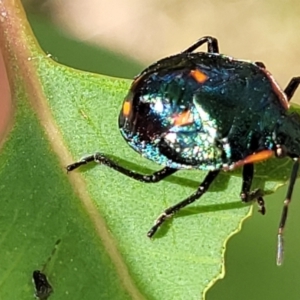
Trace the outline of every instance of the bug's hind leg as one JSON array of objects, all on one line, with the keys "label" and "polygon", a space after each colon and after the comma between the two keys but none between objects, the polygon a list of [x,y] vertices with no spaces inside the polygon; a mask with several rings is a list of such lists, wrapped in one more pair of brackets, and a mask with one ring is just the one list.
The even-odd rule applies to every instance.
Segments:
[{"label": "bug's hind leg", "polygon": [[300,83],[300,77],[293,77],[290,81],[287,86],[284,90],[284,92],[286,95],[288,99],[288,101],[290,101],[298,87]]},{"label": "bug's hind leg", "polygon": [[212,53],[219,53],[218,41],[216,38],[209,36],[205,36],[201,38],[189,47],[180,53],[190,53],[192,52],[204,44],[207,43],[207,48],[208,46],[207,52]]},{"label": "bug's hind leg", "polygon": [[147,236],[150,238],[154,235],[157,230],[166,220],[172,216],[181,209],[197,200],[198,199],[207,191],[210,185],[214,180],[217,176],[219,174],[220,170],[216,170],[214,171],[210,171],[207,175],[204,180],[199,186],[197,190],[192,195],[180,202],[175,205],[168,208],[156,219],[155,223],[149,231],[148,230]]},{"label": "bug's hind leg", "polygon": [[243,166],[243,180],[242,187],[240,195],[242,201],[247,203],[251,201],[256,200],[259,208],[259,212],[263,215],[267,212],[266,211],[264,200],[262,196],[263,196],[263,192],[259,189],[250,192],[251,185],[253,180],[254,168],[253,164],[247,164]]},{"label": "bug's hind leg", "polygon": [[278,231],[278,237],[277,235],[278,240],[277,251],[277,257],[276,259],[277,265],[281,265],[283,260],[283,233],[285,226],[288,214],[288,208],[291,201],[293,190],[298,173],[299,167],[299,159],[297,159],[294,164],[292,170],[290,177],[290,179],[286,196],[284,202],[283,208]]}]

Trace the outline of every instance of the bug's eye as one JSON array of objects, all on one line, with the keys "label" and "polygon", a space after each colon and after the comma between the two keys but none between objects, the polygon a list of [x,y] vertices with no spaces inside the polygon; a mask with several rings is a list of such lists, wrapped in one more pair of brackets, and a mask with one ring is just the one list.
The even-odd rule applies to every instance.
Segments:
[{"label": "bug's eye", "polygon": [[282,158],[286,157],[287,153],[287,150],[285,146],[283,145],[277,145],[276,148],[275,153],[276,157],[281,158]]}]

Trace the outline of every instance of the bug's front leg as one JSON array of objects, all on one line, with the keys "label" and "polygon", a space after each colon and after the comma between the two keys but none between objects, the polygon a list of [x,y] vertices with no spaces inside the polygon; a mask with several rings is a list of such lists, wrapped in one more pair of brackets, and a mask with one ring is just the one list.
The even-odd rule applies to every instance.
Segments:
[{"label": "bug's front leg", "polygon": [[140,174],[133,171],[127,169],[119,165],[112,160],[101,153],[95,153],[95,154],[83,158],[79,161],[69,165],[66,168],[68,172],[69,172],[83,165],[87,164],[91,162],[95,162],[100,164],[105,165],[129,177],[142,182],[149,183],[156,183],[173,174],[177,171],[177,169],[166,167],[152,174],[148,175]]},{"label": "bug's front leg", "polygon": [[214,171],[210,171],[207,175],[204,180],[199,186],[195,193],[194,193],[190,196],[184,200],[180,202],[175,205],[168,208],[156,219],[155,223],[149,231],[148,230],[147,236],[150,238],[155,234],[157,230],[167,219],[171,217],[177,212],[181,209],[197,200],[198,199],[207,191],[210,185],[214,180],[217,176],[219,174],[220,170],[216,170]]},{"label": "bug's front leg", "polygon": [[242,201],[246,203],[255,200],[257,201],[259,207],[259,211],[263,216],[266,212],[266,210],[264,200],[262,196],[263,196],[263,191],[259,189],[250,192],[250,190],[253,178],[254,172],[254,167],[252,163],[248,164],[243,165],[243,180],[242,187],[240,195]]}]

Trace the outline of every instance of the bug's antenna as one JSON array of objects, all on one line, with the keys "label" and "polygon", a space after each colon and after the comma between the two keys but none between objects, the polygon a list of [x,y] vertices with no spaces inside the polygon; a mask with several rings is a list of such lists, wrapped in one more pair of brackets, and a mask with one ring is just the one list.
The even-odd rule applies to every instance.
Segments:
[{"label": "bug's antenna", "polygon": [[278,237],[277,235],[278,240],[277,249],[277,255],[276,262],[278,266],[282,264],[283,260],[284,247],[283,234],[284,229],[287,218],[289,204],[290,204],[294,186],[296,181],[299,167],[299,159],[298,157],[293,166],[291,174],[287,193],[284,201],[284,205],[282,211],[278,232]]}]

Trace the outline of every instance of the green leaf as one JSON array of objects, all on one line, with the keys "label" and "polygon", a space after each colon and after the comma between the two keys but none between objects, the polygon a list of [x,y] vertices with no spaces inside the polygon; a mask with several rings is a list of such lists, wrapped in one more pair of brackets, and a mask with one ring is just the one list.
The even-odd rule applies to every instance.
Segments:
[{"label": "green leaf", "polygon": [[[0,299],[31,299],[34,289],[31,280],[33,270],[39,269],[46,273],[54,291],[50,299],[200,299],[208,288],[219,278],[224,276],[224,254],[225,244],[229,237],[240,229],[241,221],[249,215],[250,206],[244,206],[238,199],[241,183],[240,172],[222,173],[213,184],[209,192],[196,204],[183,210],[161,228],[153,240],[149,240],[146,235],[154,220],[163,209],[185,198],[197,188],[205,173],[198,171],[184,171],[154,185],[137,182],[103,166],[87,166],[66,175],[65,166],[84,155],[100,151],[105,153],[127,168],[148,174],[159,167],[145,160],[127,146],[118,131],[117,120],[122,101],[131,81],[82,72],[58,64],[42,52],[34,39],[19,1],[1,0],[0,5],[0,43],[10,81],[14,111],[13,124],[2,146],[0,160],[1,221],[1,238]],[[254,187],[260,187],[270,193],[288,179],[292,163],[288,160],[272,160],[258,165]],[[53,252],[56,240],[61,241]]]}]

